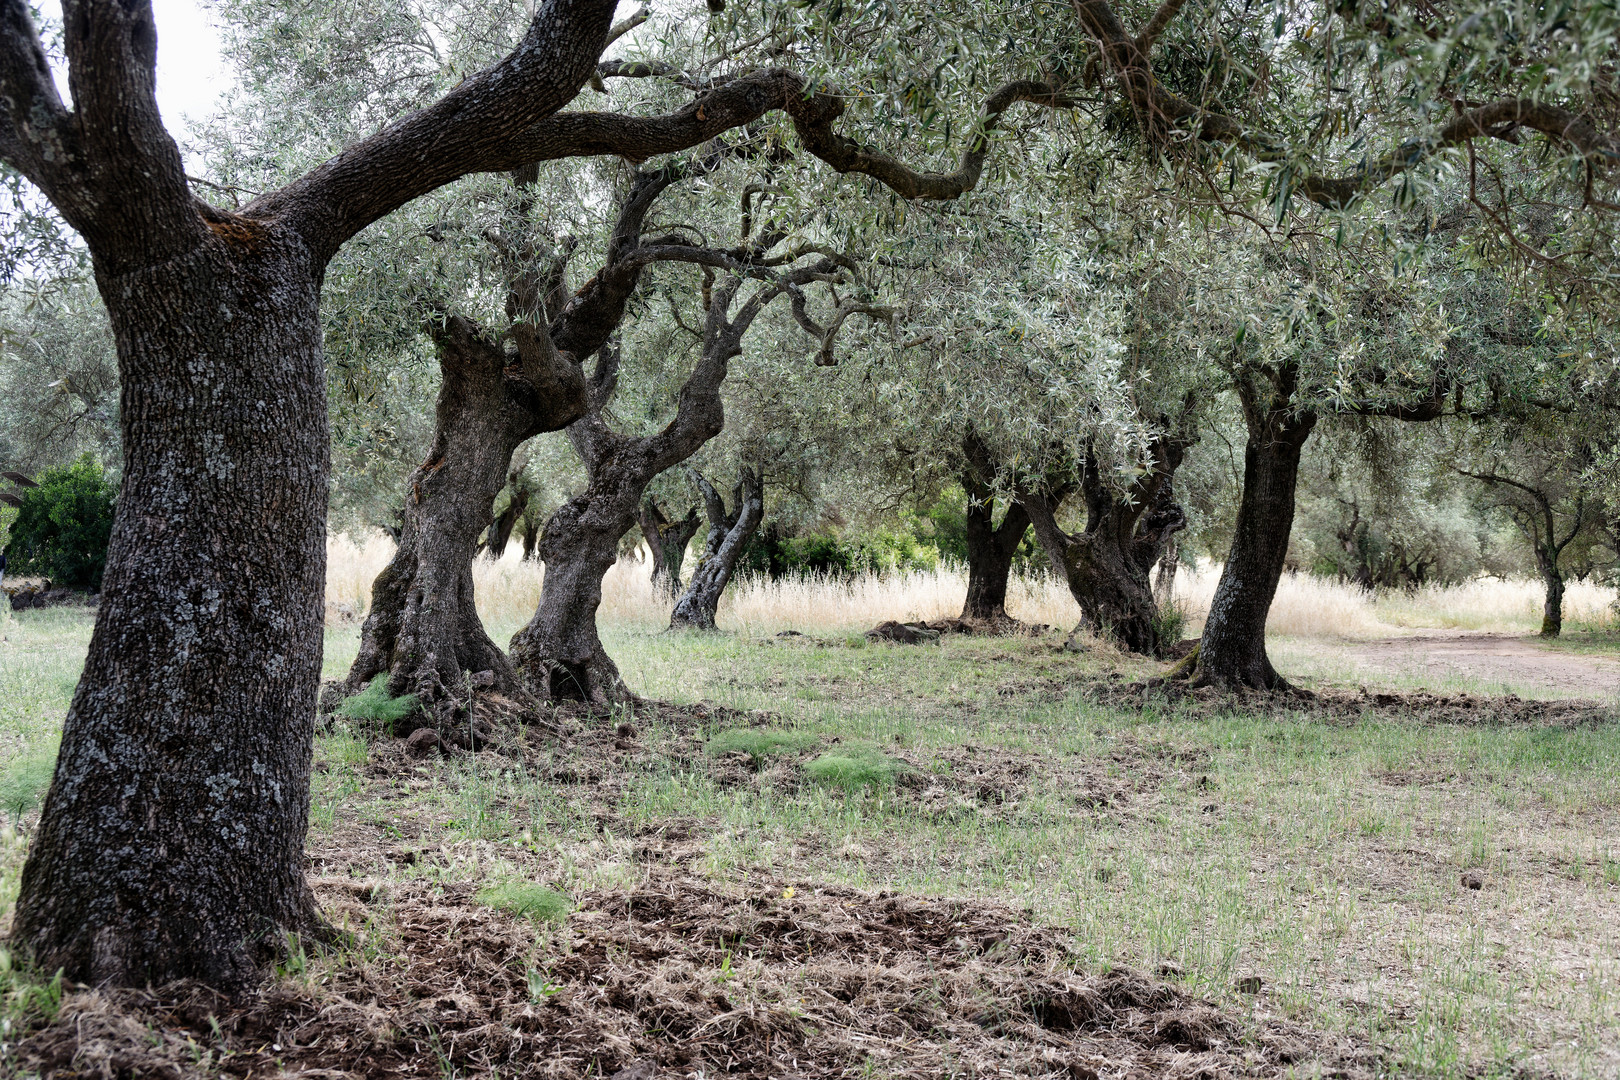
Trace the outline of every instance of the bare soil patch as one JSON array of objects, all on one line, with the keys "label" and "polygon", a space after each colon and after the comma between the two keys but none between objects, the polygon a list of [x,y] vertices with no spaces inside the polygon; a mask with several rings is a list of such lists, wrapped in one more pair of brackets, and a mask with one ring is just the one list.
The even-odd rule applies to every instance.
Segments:
[{"label": "bare soil patch", "polygon": [[1442,680],[1457,677],[1504,683],[1543,693],[1601,699],[1620,696],[1620,660],[1556,650],[1536,638],[1481,633],[1425,635],[1343,645],[1344,654],[1372,672],[1405,678]]},{"label": "bare soil patch", "polygon": [[1113,708],[1166,707],[1197,716],[1235,711],[1295,714],[1328,722],[1353,722],[1372,717],[1422,723],[1476,725],[1529,725],[1566,728],[1615,723],[1620,718],[1614,705],[1601,701],[1573,699],[1526,699],[1514,695],[1490,696],[1464,693],[1448,695],[1420,691],[1404,693],[1363,690],[1359,692],[1294,690],[1274,692],[1222,689],[1211,687],[1189,688],[1184,681],[1154,679],[1132,683],[1097,682],[1086,689],[1086,697]]},{"label": "bare soil patch", "polygon": [[439,1077],[456,1074],[513,1077],[796,1077],[996,1075],[1057,1077],[1276,1076],[1292,1068],[1341,1076],[1372,1075],[1381,1062],[1369,1047],[1314,1032],[1270,1014],[1262,998],[1252,1017],[1240,1018],[1131,970],[1079,975],[1064,937],[1008,907],[778,882],[723,891],[680,873],[656,873],[639,887],[588,893],[563,928],[550,932],[475,903],[471,885],[324,886],[322,903],[371,912],[382,951],[350,950],[254,996],[232,1002],[189,983],[148,991],[84,990],[70,995],[57,1019],[18,1047],[20,1064],[48,1076],[206,1076]]}]

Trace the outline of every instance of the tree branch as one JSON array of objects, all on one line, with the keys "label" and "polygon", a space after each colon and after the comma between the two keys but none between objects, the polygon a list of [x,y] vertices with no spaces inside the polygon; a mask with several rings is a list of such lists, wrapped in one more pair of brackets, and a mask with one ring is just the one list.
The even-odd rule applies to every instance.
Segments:
[{"label": "tree branch", "polygon": [[947,174],[914,170],[884,152],[868,149],[834,131],[833,125],[846,108],[841,96],[810,84],[795,72],[775,68],[734,78],[712,89],[676,112],[658,117],[631,117],[605,113],[575,112],[559,114],[536,123],[504,145],[493,168],[510,168],[525,162],[613,154],[636,162],[694,147],[779,109],[787,113],[804,148],[842,173],[871,175],[907,199],[948,200],[956,198],[977,185],[989,147],[988,135],[1008,108],[1020,100],[1054,108],[1071,108],[1078,104],[1047,83],[1021,81],[1007,84],[986,98],[978,127],[957,168]]},{"label": "tree branch", "polygon": [[162,124],[155,98],[156,29],[149,0],[67,0],[64,4],[64,46],[69,65],[68,82],[76,110],[69,113],[57,93],[25,0],[0,0],[0,155],[40,187],[69,224],[83,234],[103,267],[113,273],[174,257],[205,240],[209,234],[186,181],[178,148]]},{"label": "tree branch", "polygon": [[1159,36],[1185,5],[1186,0],[1163,0],[1150,19],[1136,36],[1135,41],[1136,47],[1144,53],[1148,53],[1156,42]]},{"label": "tree branch", "polygon": [[569,102],[594,69],[610,27],[615,0],[547,0],[534,17],[521,44],[501,62],[465,80],[433,105],[346,149],[291,184],[250,204],[242,211],[247,217],[285,217],[294,223],[322,264],[350,237],[389,212],[470,172],[504,171],[541,157],[513,158],[507,151],[516,137]]},{"label": "tree branch", "polygon": [[[1408,139],[1390,153],[1360,164],[1339,178],[1308,172],[1292,182],[1292,189],[1324,208],[1337,209],[1349,206],[1356,198],[1447,148],[1462,145],[1479,136],[1512,140],[1518,127],[1530,128],[1572,146],[1589,163],[1620,163],[1620,139],[1598,130],[1589,120],[1567,109],[1528,99],[1506,99],[1464,111],[1434,135]],[[1072,0],[1078,19],[1096,42],[1147,138],[1161,142],[1177,131],[1203,142],[1232,144],[1262,162],[1287,162],[1294,158],[1284,140],[1273,134],[1248,128],[1234,118],[1202,108],[1166,89],[1153,75],[1147,52],[1157,34],[1179,10],[1178,0],[1165,0],[1139,37],[1129,36],[1107,0]]]}]

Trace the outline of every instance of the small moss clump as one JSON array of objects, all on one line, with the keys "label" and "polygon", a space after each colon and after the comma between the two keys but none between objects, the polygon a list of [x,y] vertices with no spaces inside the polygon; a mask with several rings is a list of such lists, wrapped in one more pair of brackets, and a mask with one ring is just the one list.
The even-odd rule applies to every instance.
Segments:
[{"label": "small moss clump", "polygon": [[505,881],[482,888],[477,894],[478,902],[505,912],[537,921],[562,921],[574,910],[573,900],[566,895],[540,885],[518,881]]},{"label": "small moss clump", "polygon": [[733,728],[719,733],[711,738],[706,745],[706,752],[713,757],[739,751],[748,754],[754,767],[759,768],[769,756],[799,752],[818,743],[818,736],[805,732],[784,731],[761,728]]},{"label": "small moss clump", "polygon": [[391,698],[387,692],[387,675],[378,675],[363,691],[346,699],[334,710],[334,714],[376,726],[384,730],[390,730],[399,722],[419,710],[421,704],[413,693]]},{"label": "small moss clump", "polygon": [[807,775],[817,782],[853,792],[865,789],[892,786],[898,776],[907,770],[907,765],[869,747],[850,746],[822,755],[805,766]]}]

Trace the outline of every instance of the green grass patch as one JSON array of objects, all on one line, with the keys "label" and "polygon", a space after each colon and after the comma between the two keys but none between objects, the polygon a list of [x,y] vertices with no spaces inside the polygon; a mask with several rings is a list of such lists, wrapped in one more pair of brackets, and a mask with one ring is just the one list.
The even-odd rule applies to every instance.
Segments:
[{"label": "green grass patch", "polygon": [[396,724],[419,710],[420,704],[415,695],[409,694],[393,697],[387,694],[387,675],[379,675],[362,691],[346,699],[334,710],[335,714],[384,729],[390,729]]},{"label": "green grass patch", "polygon": [[822,755],[805,766],[806,775],[818,783],[852,792],[872,788],[890,787],[907,768],[905,764],[889,757],[872,747],[848,746]]},{"label": "green grass patch", "polygon": [[53,744],[32,751],[5,764],[0,770],[0,811],[10,815],[14,821],[40,805],[51,782],[57,755],[57,746]]},{"label": "green grass patch", "polygon": [[519,881],[504,881],[483,888],[477,894],[478,902],[505,912],[537,921],[552,922],[564,920],[575,908],[570,896],[536,884]]},{"label": "green grass patch", "polygon": [[748,754],[754,767],[758,768],[771,756],[800,752],[819,743],[818,737],[808,732],[784,731],[765,728],[733,728],[721,732],[711,738],[706,745],[706,752],[713,757],[739,751]]}]

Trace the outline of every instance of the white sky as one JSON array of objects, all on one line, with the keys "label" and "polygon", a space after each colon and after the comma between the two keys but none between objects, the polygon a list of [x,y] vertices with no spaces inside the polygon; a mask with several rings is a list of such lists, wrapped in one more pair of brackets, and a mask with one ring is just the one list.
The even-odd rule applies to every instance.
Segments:
[{"label": "white sky", "polygon": [[157,98],[165,124],[183,143],[188,126],[187,118],[203,120],[214,111],[217,101],[232,84],[233,78],[225,66],[221,54],[222,42],[212,16],[195,0],[152,0],[158,33]]},{"label": "white sky", "polygon": [[[157,98],[165,126],[184,145],[191,130],[188,120],[204,120],[213,112],[220,98],[234,80],[223,62],[221,39],[213,18],[197,0],[152,0],[158,33]],[[61,24],[60,0],[45,4],[45,13]],[[58,70],[56,74],[60,92],[67,99],[65,72]]]}]

